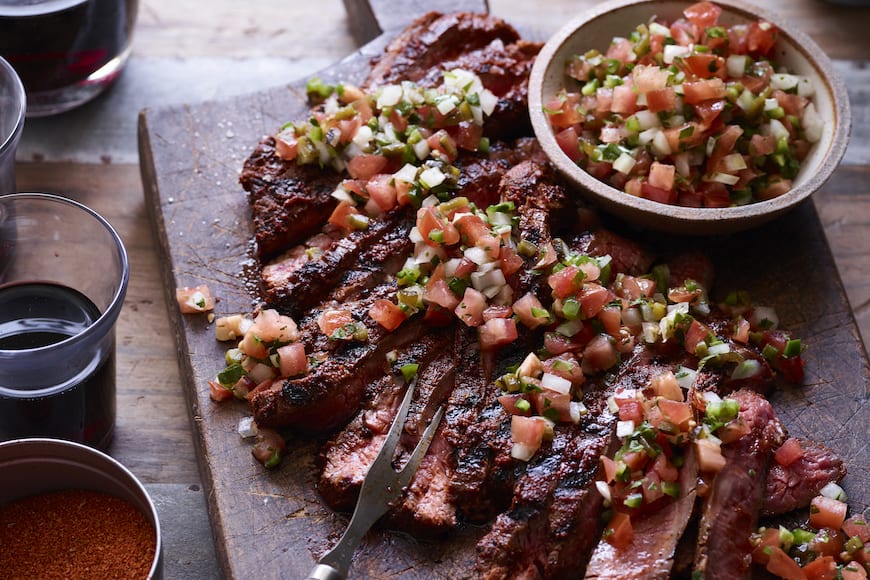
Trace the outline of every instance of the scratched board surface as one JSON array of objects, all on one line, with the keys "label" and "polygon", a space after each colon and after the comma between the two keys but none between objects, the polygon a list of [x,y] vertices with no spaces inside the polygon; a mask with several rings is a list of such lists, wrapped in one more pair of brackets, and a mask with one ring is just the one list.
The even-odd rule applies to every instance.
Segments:
[{"label": "scratched board surface", "polygon": [[[174,287],[207,283],[218,298],[217,316],[250,311],[253,302],[245,284],[251,226],[246,196],[238,184],[238,170],[259,139],[289,120],[306,116],[304,81],[232,99],[142,111],[139,122],[142,175],[154,229],[161,248],[168,304],[174,304]],[[717,267],[717,292],[746,288],[757,302],[775,306],[783,324],[804,339],[807,374],[803,387],[779,391],[770,397],[790,433],[823,442],[845,457],[848,473],[844,483],[853,510],[865,511],[870,503],[870,451],[868,445],[870,366],[814,206],[806,203],[774,223],[744,235],[704,240],[684,240],[709,252]],[[335,542],[347,523],[346,515],[333,513],[323,505],[315,489],[317,473],[314,462],[321,441],[291,440],[289,454],[279,469],[267,472],[255,461],[237,433],[238,420],[250,413],[243,402],[218,405],[210,401],[207,382],[222,368],[226,345],[214,340],[214,327],[202,316],[182,316],[174,309],[169,309],[179,354],[218,553],[226,577],[302,577],[318,555]],[[360,577],[447,578],[472,577],[474,546],[485,530],[467,527],[443,541],[420,541],[385,530],[374,530],[357,551],[352,571]],[[358,38],[371,37],[373,27],[400,12],[410,18],[424,10],[412,2],[411,10],[393,10],[389,1],[368,3],[346,0]],[[390,31],[319,75],[328,81],[359,82],[366,75],[371,57],[380,52],[391,35]],[[465,3],[462,9],[486,9],[485,3]],[[839,170],[831,180],[834,184],[849,177]],[[452,3],[445,1],[437,8],[449,9]]]}]

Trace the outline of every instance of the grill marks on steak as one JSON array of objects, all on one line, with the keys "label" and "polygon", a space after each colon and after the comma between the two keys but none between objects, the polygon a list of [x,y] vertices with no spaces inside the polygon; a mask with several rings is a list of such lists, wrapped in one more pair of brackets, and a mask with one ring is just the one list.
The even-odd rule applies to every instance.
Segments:
[{"label": "grill marks on steak", "polygon": [[705,500],[699,527],[698,544],[694,562],[695,572],[708,579],[747,578],[750,572],[752,547],[749,541],[750,534],[756,530],[762,504],[771,452],[784,441],[784,431],[770,403],[760,395],[750,390],[740,390],[732,395],[740,404],[740,418],[749,425],[749,432],[732,443],[721,446],[726,463],[714,479],[709,493]]},{"label": "grill marks on steak", "polygon": [[[271,386],[253,391],[249,397],[256,422],[265,427],[291,426],[295,429],[312,433],[327,432],[347,422],[359,409],[366,386],[387,372],[385,354],[417,340],[429,330],[419,324],[406,324],[390,333],[367,318],[368,310],[376,299],[395,299],[395,283],[386,283],[364,291],[359,300],[341,307],[350,309],[354,319],[366,323],[369,338],[365,341],[335,341],[323,338],[313,339],[317,345],[325,345],[320,352],[312,352],[306,344],[306,350],[314,359],[323,361],[304,377],[275,381]],[[303,321],[300,328],[310,328],[311,322]]]},{"label": "grill marks on steak", "polygon": [[340,174],[322,169],[318,166],[302,165],[282,160],[275,152],[275,138],[270,136],[264,138],[245,162],[240,177],[240,183],[249,196],[252,214],[257,257],[261,259],[274,255],[318,233],[338,203],[331,195],[342,179]]},{"label": "grill marks on steak", "polygon": [[[322,468],[318,489],[329,506],[338,510],[352,510],[364,477],[380,448],[393,420],[406,388],[400,380],[396,380],[390,371],[372,383],[362,407],[350,423],[324,446],[319,457]],[[443,355],[442,351],[445,333],[441,332],[428,335],[400,350],[393,368],[399,368],[405,364],[420,363],[420,379],[405,428],[402,445],[412,450],[438,403],[444,398],[444,384],[452,381],[452,370],[439,363]]]}]

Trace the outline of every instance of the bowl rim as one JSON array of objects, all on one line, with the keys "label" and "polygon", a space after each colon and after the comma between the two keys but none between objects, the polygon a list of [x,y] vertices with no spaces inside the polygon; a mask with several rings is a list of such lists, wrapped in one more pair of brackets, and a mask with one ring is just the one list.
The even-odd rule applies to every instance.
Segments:
[{"label": "bowl rim", "polygon": [[694,208],[662,203],[630,195],[594,177],[579,167],[561,152],[543,109],[543,95],[545,80],[555,57],[563,45],[582,27],[614,11],[636,6],[662,4],[666,3],[692,5],[694,0],[610,0],[583,11],[570,20],[545,43],[536,59],[530,74],[529,89],[529,112],[534,132],[551,161],[562,174],[573,180],[583,189],[578,195],[593,197],[608,209],[618,208],[625,211],[622,216],[630,220],[641,215],[661,217],[663,225],[687,223],[704,228],[728,222],[733,225],[745,221],[747,227],[755,226],[759,218],[772,219],[808,198],[827,181],[840,162],[845,152],[851,129],[851,113],[846,85],[830,59],[811,38],[786,19],[772,14],[760,7],[738,0],[713,0],[719,7],[745,17],[765,19],[777,26],[780,31],[818,73],[828,87],[833,107],[834,131],[819,164],[819,170],[805,179],[800,185],[778,197],[741,206],[722,208]]}]

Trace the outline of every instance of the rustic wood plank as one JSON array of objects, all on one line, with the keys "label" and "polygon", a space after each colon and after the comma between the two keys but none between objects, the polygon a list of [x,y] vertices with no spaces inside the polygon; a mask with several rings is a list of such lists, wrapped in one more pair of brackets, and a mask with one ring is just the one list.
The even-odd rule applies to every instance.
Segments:
[{"label": "rustic wood plank", "polygon": [[[457,9],[457,0],[371,0],[367,2],[361,2],[357,0],[344,0],[344,5],[347,12],[350,32],[359,45],[367,43],[379,36],[382,32],[400,29],[417,17],[431,11],[442,12],[449,12]],[[461,4],[461,9],[470,12],[489,12],[488,0],[467,0]]]}]

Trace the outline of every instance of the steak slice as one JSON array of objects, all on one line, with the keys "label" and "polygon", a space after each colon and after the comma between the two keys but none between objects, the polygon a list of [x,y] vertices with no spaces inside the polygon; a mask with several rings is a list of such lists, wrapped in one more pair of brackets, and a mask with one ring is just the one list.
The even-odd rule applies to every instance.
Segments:
[{"label": "steak slice", "polygon": [[694,573],[704,578],[715,579],[748,578],[751,565],[751,550],[750,535],[756,530],[764,495],[768,466],[772,451],[780,445],[784,438],[783,428],[769,402],[753,390],[739,390],[732,395],[740,404],[740,418],[749,426],[749,432],[732,442],[721,447],[726,464],[715,477],[705,501],[699,527],[698,542],[694,563]]},{"label": "steak slice", "polygon": [[[348,511],[353,509],[363,480],[382,445],[405,391],[405,385],[393,378],[393,373],[387,373],[372,383],[370,396],[366,398],[363,407],[349,424],[322,448],[319,459],[322,467],[318,488],[327,505],[337,510]],[[393,368],[415,363],[420,365],[420,378],[405,427],[405,432],[401,445],[409,449],[413,449],[440,399],[445,398],[442,392],[444,383],[452,384],[452,369],[445,369],[439,358],[444,358],[442,350],[446,333],[440,332],[427,335],[399,352]]]},{"label": "steak slice", "polygon": [[604,539],[599,542],[586,569],[586,579],[657,579],[664,580],[670,577],[673,566],[678,544],[691,519],[696,498],[698,469],[693,450],[690,446],[684,456],[685,461],[679,476],[680,497],[661,506],[654,511],[632,516],[633,538],[631,543],[623,549],[617,549]]},{"label": "steak slice", "polygon": [[783,514],[796,509],[805,508],[824,486],[831,482],[837,482],[845,476],[846,470],[842,459],[824,445],[801,438],[800,444],[804,454],[787,467],[772,461],[767,477],[762,508],[762,516],[770,516]]},{"label": "steak slice", "polygon": [[250,156],[245,161],[240,176],[240,183],[248,194],[252,215],[256,256],[261,259],[274,255],[318,233],[331,214],[337,204],[332,194],[342,179],[342,175],[313,165],[298,165],[293,161],[283,161],[275,152],[275,138],[270,136],[262,139]]},{"label": "steak slice", "polygon": [[[319,362],[305,377],[276,380],[270,385],[252,391],[249,398],[257,424],[266,427],[292,427],[296,430],[312,433],[324,433],[344,424],[358,411],[367,385],[389,371],[386,361],[387,353],[417,340],[427,332],[427,327],[418,323],[406,323],[390,333],[368,318],[368,310],[376,299],[395,300],[395,283],[386,283],[365,291],[361,297],[349,307],[355,321],[365,324],[369,334],[365,341],[347,340],[331,340],[322,336],[318,339],[303,335],[308,354]],[[328,350],[313,353],[309,345],[311,341],[320,344],[327,343]],[[299,328],[310,327],[310,322],[303,321]]]},{"label": "steak slice", "polygon": [[[370,287],[398,271],[413,248],[409,235],[413,222],[412,213],[403,207],[389,212],[380,218],[371,220],[368,228],[352,232],[335,242],[316,259],[293,264],[298,267],[283,269],[280,276],[275,275],[276,265],[263,269],[261,278],[267,303],[292,316],[297,316],[320,303],[335,288],[353,288],[357,291]],[[347,296],[334,297],[342,302]]]},{"label": "steak slice", "polygon": [[440,69],[441,63],[455,59],[462,55],[485,47],[496,39],[508,44],[520,41],[519,33],[505,21],[485,14],[461,13],[442,14],[435,12],[430,12],[416,19],[388,44],[383,54],[372,59],[372,69],[364,85],[365,89],[403,81],[418,82],[429,74],[432,69]]}]

